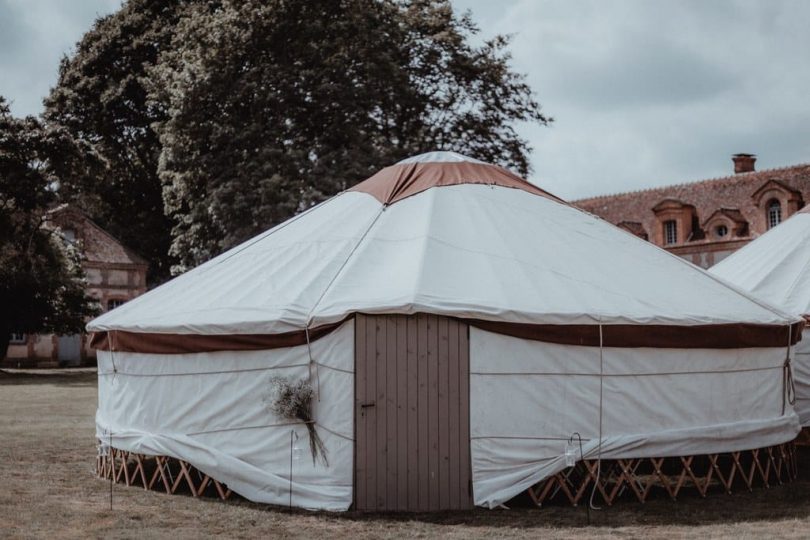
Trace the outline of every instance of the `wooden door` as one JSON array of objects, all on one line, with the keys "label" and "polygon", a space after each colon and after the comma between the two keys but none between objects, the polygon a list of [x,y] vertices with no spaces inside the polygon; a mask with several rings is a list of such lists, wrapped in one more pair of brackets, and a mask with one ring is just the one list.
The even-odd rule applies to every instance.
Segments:
[{"label": "wooden door", "polygon": [[472,508],[472,497],[469,430],[469,337],[467,325],[446,317],[423,314],[411,316],[370,316],[358,314],[356,318],[355,457],[354,500],[357,510],[398,511],[428,511]]}]

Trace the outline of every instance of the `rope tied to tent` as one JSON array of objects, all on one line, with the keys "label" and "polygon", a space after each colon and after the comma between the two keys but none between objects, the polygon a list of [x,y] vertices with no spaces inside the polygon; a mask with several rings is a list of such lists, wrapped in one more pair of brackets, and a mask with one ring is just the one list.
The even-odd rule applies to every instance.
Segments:
[{"label": "rope tied to tent", "polygon": [[597,451],[597,471],[589,502],[589,508],[596,510],[601,510],[601,507],[598,507],[593,504],[595,493],[599,484],[601,473],[601,460],[602,450],[603,428],[603,392],[604,372],[603,351],[604,353],[603,327],[600,317],[599,328],[599,365],[600,369],[599,380],[599,435]]},{"label": "rope tied to tent", "polygon": [[782,411],[782,415],[784,415],[788,402],[791,406],[795,405],[796,398],[795,395],[795,386],[792,371],[791,362],[788,357],[785,361],[783,371],[783,390]]},{"label": "rope tied to tent", "polygon": [[320,377],[318,367],[318,363],[314,359],[312,352],[311,343],[309,332],[309,321],[305,328],[305,333],[308,355],[309,359],[308,368],[308,374],[310,381],[312,378],[313,365],[316,376],[316,395],[319,403],[321,398],[320,383]]},{"label": "rope tied to tent", "polygon": [[115,331],[111,331],[110,336],[110,357],[113,370],[113,376],[111,381],[111,385],[115,386],[117,376],[118,372],[117,367],[115,363]]},{"label": "rope tied to tent", "polygon": [[788,342],[786,352],[786,356],[783,365],[783,382],[782,405],[782,415],[784,415],[786,410],[787,404],[795,405],[796,399],[794,378],[792,374],[791,353],[792,325],[788,325]]}]

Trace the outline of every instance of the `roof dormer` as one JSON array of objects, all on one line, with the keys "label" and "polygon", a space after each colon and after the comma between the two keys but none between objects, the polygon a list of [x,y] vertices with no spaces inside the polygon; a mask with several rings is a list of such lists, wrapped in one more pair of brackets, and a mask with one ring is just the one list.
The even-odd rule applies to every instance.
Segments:
[{"label": "roof dormer", "polygon": [[657,226],[652,239],[657,245],[668,247],[686,243],[703,237],[703,232],[699,226],[695,207],[677,199],[667,198],[658,203],[653,209],[657,222]]},{"label": "roof dormer", "polygon": [[748,237],[748,223],[739,209],[733,208],[721,208],[710,215],[701,226],[710,240],[719,241]]},{"label": "roof dormer", "polygon": [[787,184],[777,179],[771,179],[759,187],[751,196],[759,210],[753,228],[760,234],[777,225],[803,207],[804,203],[801,192],[793,188]]}]

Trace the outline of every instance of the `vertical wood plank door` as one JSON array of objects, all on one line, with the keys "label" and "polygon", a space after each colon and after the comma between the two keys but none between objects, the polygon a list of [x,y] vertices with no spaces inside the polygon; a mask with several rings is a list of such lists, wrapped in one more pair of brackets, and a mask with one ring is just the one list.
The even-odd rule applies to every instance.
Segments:
[{"label": "vertical wood plank door", "polygon": [[375,316],[358,314],[356,318],[355,442],[354,507],[359,511],[434,511],[472,508],[469,427],[469,346],[467,325],[451,318],[425,314],[408,316],[394,315]]}]

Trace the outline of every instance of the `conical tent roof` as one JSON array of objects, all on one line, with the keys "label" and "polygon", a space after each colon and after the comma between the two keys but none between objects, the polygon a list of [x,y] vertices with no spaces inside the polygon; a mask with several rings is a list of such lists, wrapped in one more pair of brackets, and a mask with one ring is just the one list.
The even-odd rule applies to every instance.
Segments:
[{"label": "conical tent roof", "polygon": [[796,315],[810,315],[810,208],[806,208],[731,255],[710,269],[710,272],[721,277],[764,300],[774,304]]},{"label": "conical tent roof", "polygon": [[336,323],[355,313],[433,313],[483,321],[538,325],[649,325],[682,326],[746,324],[785,326],[788,317],[742,293],[696,267],[589,214],[575,208],[504,169],[452,153],[436,152],[415,157],[379,171],[375,176],[89,323],[89,330],[99,332],[114,330],[161,334],[281,334]]}]

